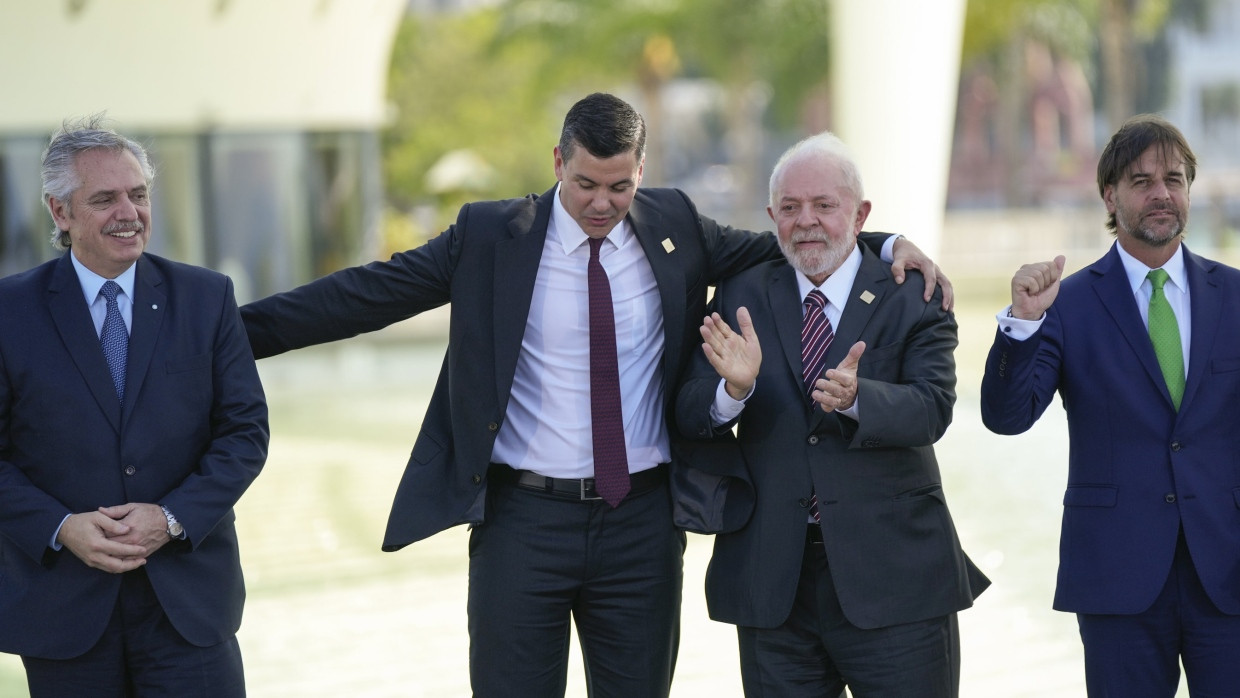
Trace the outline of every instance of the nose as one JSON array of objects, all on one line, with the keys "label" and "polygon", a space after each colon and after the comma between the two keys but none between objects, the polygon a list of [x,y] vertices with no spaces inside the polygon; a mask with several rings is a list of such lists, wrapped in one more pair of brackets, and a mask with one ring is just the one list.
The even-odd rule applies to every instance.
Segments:
[{"label": "nose", "polygon": [[116,211],[116,219],[123,221],[133,221],[138,219],[137,206],[129,196],[120,196]]},{"label": "nose", "polygon": [[816,222],[812,214],[812,208],[807,205],[799,207],[797,214],[796,220],[797,226],[804,228],[813,227]]},{"label": "nose", "polygon": [[1156,200],[1166,200],[1170,198],[1169,190],[1165,182],[1159,179],[1160,180],[1155,180],[1150,189],[1150,195]]}]

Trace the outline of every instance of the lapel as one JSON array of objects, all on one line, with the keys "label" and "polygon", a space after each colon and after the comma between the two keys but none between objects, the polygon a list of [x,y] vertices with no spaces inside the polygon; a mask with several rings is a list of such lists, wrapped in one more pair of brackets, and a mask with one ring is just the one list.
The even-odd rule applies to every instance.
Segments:
[{"label": "lapel", "polygon": [[1219,328],[1223,323],[1233,321],[1224,317],[1224,306],[1222,300],[1225,295],[1220,288],[1222,277],[1213,273],[1218,264],[1194,255],[1185,247],[1184,258],[1189,287],[1189,296],[1191,323],[1190,354],[1185,388],[1180,411],[1182,415],[1204,378]]},{"label": "lapel", "polygon": [[1106,312],[1146,373],[1156,386],[1169,405],[1172,400],[1167,389],[1145,325],[1142,321],[1131,286],[1116,248],[1117,243],[1113,243],[1109,253],[1089,267],[1089,272],[1093,275],[1092,286]]},{"label": "lapel", "polygon": [[674,392],[668,385],[677,374],[684,342],[686,338],[685,327],[687,308],[684,271],[680,266],[674,246],[671,252],[663,247],[664,240],[670,240],[671,232],[663,222],[663,216],[657,209],[642,204],[641,199],[634,199],[628,215],[628,220],[651,268],[659,293],[663,319],[664,341],[663,364],[662,369],[665,385],[665,399],[671,400]]},{"label": "lapel", "polygon": [[[496,243],[493,264],[492,314],[493,344],[495,351],[496,389],[501,404],[505,404],[511,388],[531,305],[533,292],[550,218],[555,187],[524,207],[507,224],[510,237]],[[470,231],[461,231],[466,236]]]},{"label": "lapel", "polygon": [[[826,354],[826,366],[833,369],[846,357],[850,349],[861,337],[875,316],[877,310],[882,304],[886,295],[892,291],[894,284],[889,267],[864,245],[859,245],[862,255],[862,260],[847,298],[843,301],[843,310],[838,327],[835,327],[835,336]],[[829,414],[815,406],[812,413],[811,428],[815,431],[821,430],[827,421],[839,419],[834,413]]]},{"label": "lapel", "polygon": [[127,421],[132,412],[146,376],[151,368],[151,361],[167,309],[167,298],[163,273],[143,254],[137,262],[130,336],[126,374],[126,384],[123,421]]},{"label": "lapel", "polygon": [[114,429],[120,432],[121,409],[106,361],[79,281],[69,256],[71,251],[64,254],[56,265],[48,289],[48,309],[63,343],[92,395]]}]

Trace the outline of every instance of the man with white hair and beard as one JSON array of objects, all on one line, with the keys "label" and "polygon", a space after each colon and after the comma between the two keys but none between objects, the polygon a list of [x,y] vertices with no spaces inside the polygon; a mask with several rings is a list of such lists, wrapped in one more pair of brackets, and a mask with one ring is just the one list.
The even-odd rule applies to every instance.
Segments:
[{"label": "man with white hair and beard", "polygon": [[1168,698],[1176,694],[1182,664],[1192,696],[1234,696],[1240,683],[1240,507],[1240,434],[1236,418],[1236,397],[1240,390],[1240,271],[1191,253],[1183,242],[1196,166],[1195,156],[1179,129],[1157,115],[1141,115],[1128,120],[1107,144],[1097,167],[1097,183],[1116,242],[1103,257],[1061,281],[1065,257],[1021,266],[1011,281],[1012,304],[1002,312],[982,384],[982,418],[989,429],[1000,434],[1024,433],[1059,393],[1067,416],[1070,440],[1055,609],[1077,614],[1089,696]]},{"label": "man with white hair and beard", "polygon": [[796,144],[779,159],[770,178],[770,213],[785,259],[765,263],[728,279],[716,290],[712,313],[702,325],[703,350],[678,395],[677,423],[684,437],[713,440],[692,465],[720,479],[721,510],[742,511],[749,522],[738,531],[717,535],[705,586],[711,618],[737,625],[745,694],[767,696],[840,695],[846,686],[855,698],[945,697],[958,695],[959,651],[956,617],[990,583],[963,553],[946,505],[933,446],[950,424],[954,402],[956,323],[940,302],[893,283],[882,262],[855,240],[870,211],[856,166],[841,140],[825,132]]}]

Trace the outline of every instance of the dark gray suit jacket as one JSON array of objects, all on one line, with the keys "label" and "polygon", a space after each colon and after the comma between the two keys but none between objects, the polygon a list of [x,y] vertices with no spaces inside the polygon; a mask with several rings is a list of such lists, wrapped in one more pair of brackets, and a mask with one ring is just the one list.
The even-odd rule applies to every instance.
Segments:
[{"label": "dark gray suit jacket", "polygon": [[764,353],[756,388],[740,417],[735,441],[727,427],[713,428],[709,415],[719,378],[702,355],[697,358],[678,397],[677,420],[685,438],[715,438],[715,457],[696,459],[690,464],[730,481],[729,519],[749,517],[746,525],[734,532],[718,535],[707,576],[707,601],[713,619],[745,626],[774,628],[785,620],[793,605],[806,537],[808,498],[812,491],[818,494],[827,556],[844,614],[854,626],[869,629],[941,616],[966,608],[989,583],[962,551],[947,507],[932,446],[951,423],[955,381],[953,350],[957,344],[955,319],[942,309],[938,293],[929,303],[923,301],[920,275],[912,274],[903,286],[895,284],[887,266],[862,246],[863,260],[827,356],[827,367],[837,366],[857,340],[867,342],[858,370],[859,422],[812,406],[801,382],[801,302],[794,270],[783,259],[758,266],[726,281],[717,290],[713,305],[733,328],[737,307],[748,307]]}]

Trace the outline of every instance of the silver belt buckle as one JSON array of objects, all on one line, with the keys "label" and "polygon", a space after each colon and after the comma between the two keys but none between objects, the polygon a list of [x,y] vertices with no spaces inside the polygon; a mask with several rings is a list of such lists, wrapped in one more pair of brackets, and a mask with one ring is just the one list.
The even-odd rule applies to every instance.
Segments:
[{"label": "silver belt buckle", "polygon": [[587,480],[593,480],[590,478],[583,478],[579,480],[579,496],[582,501],[600,500],[602,496],[587,496]]}]

